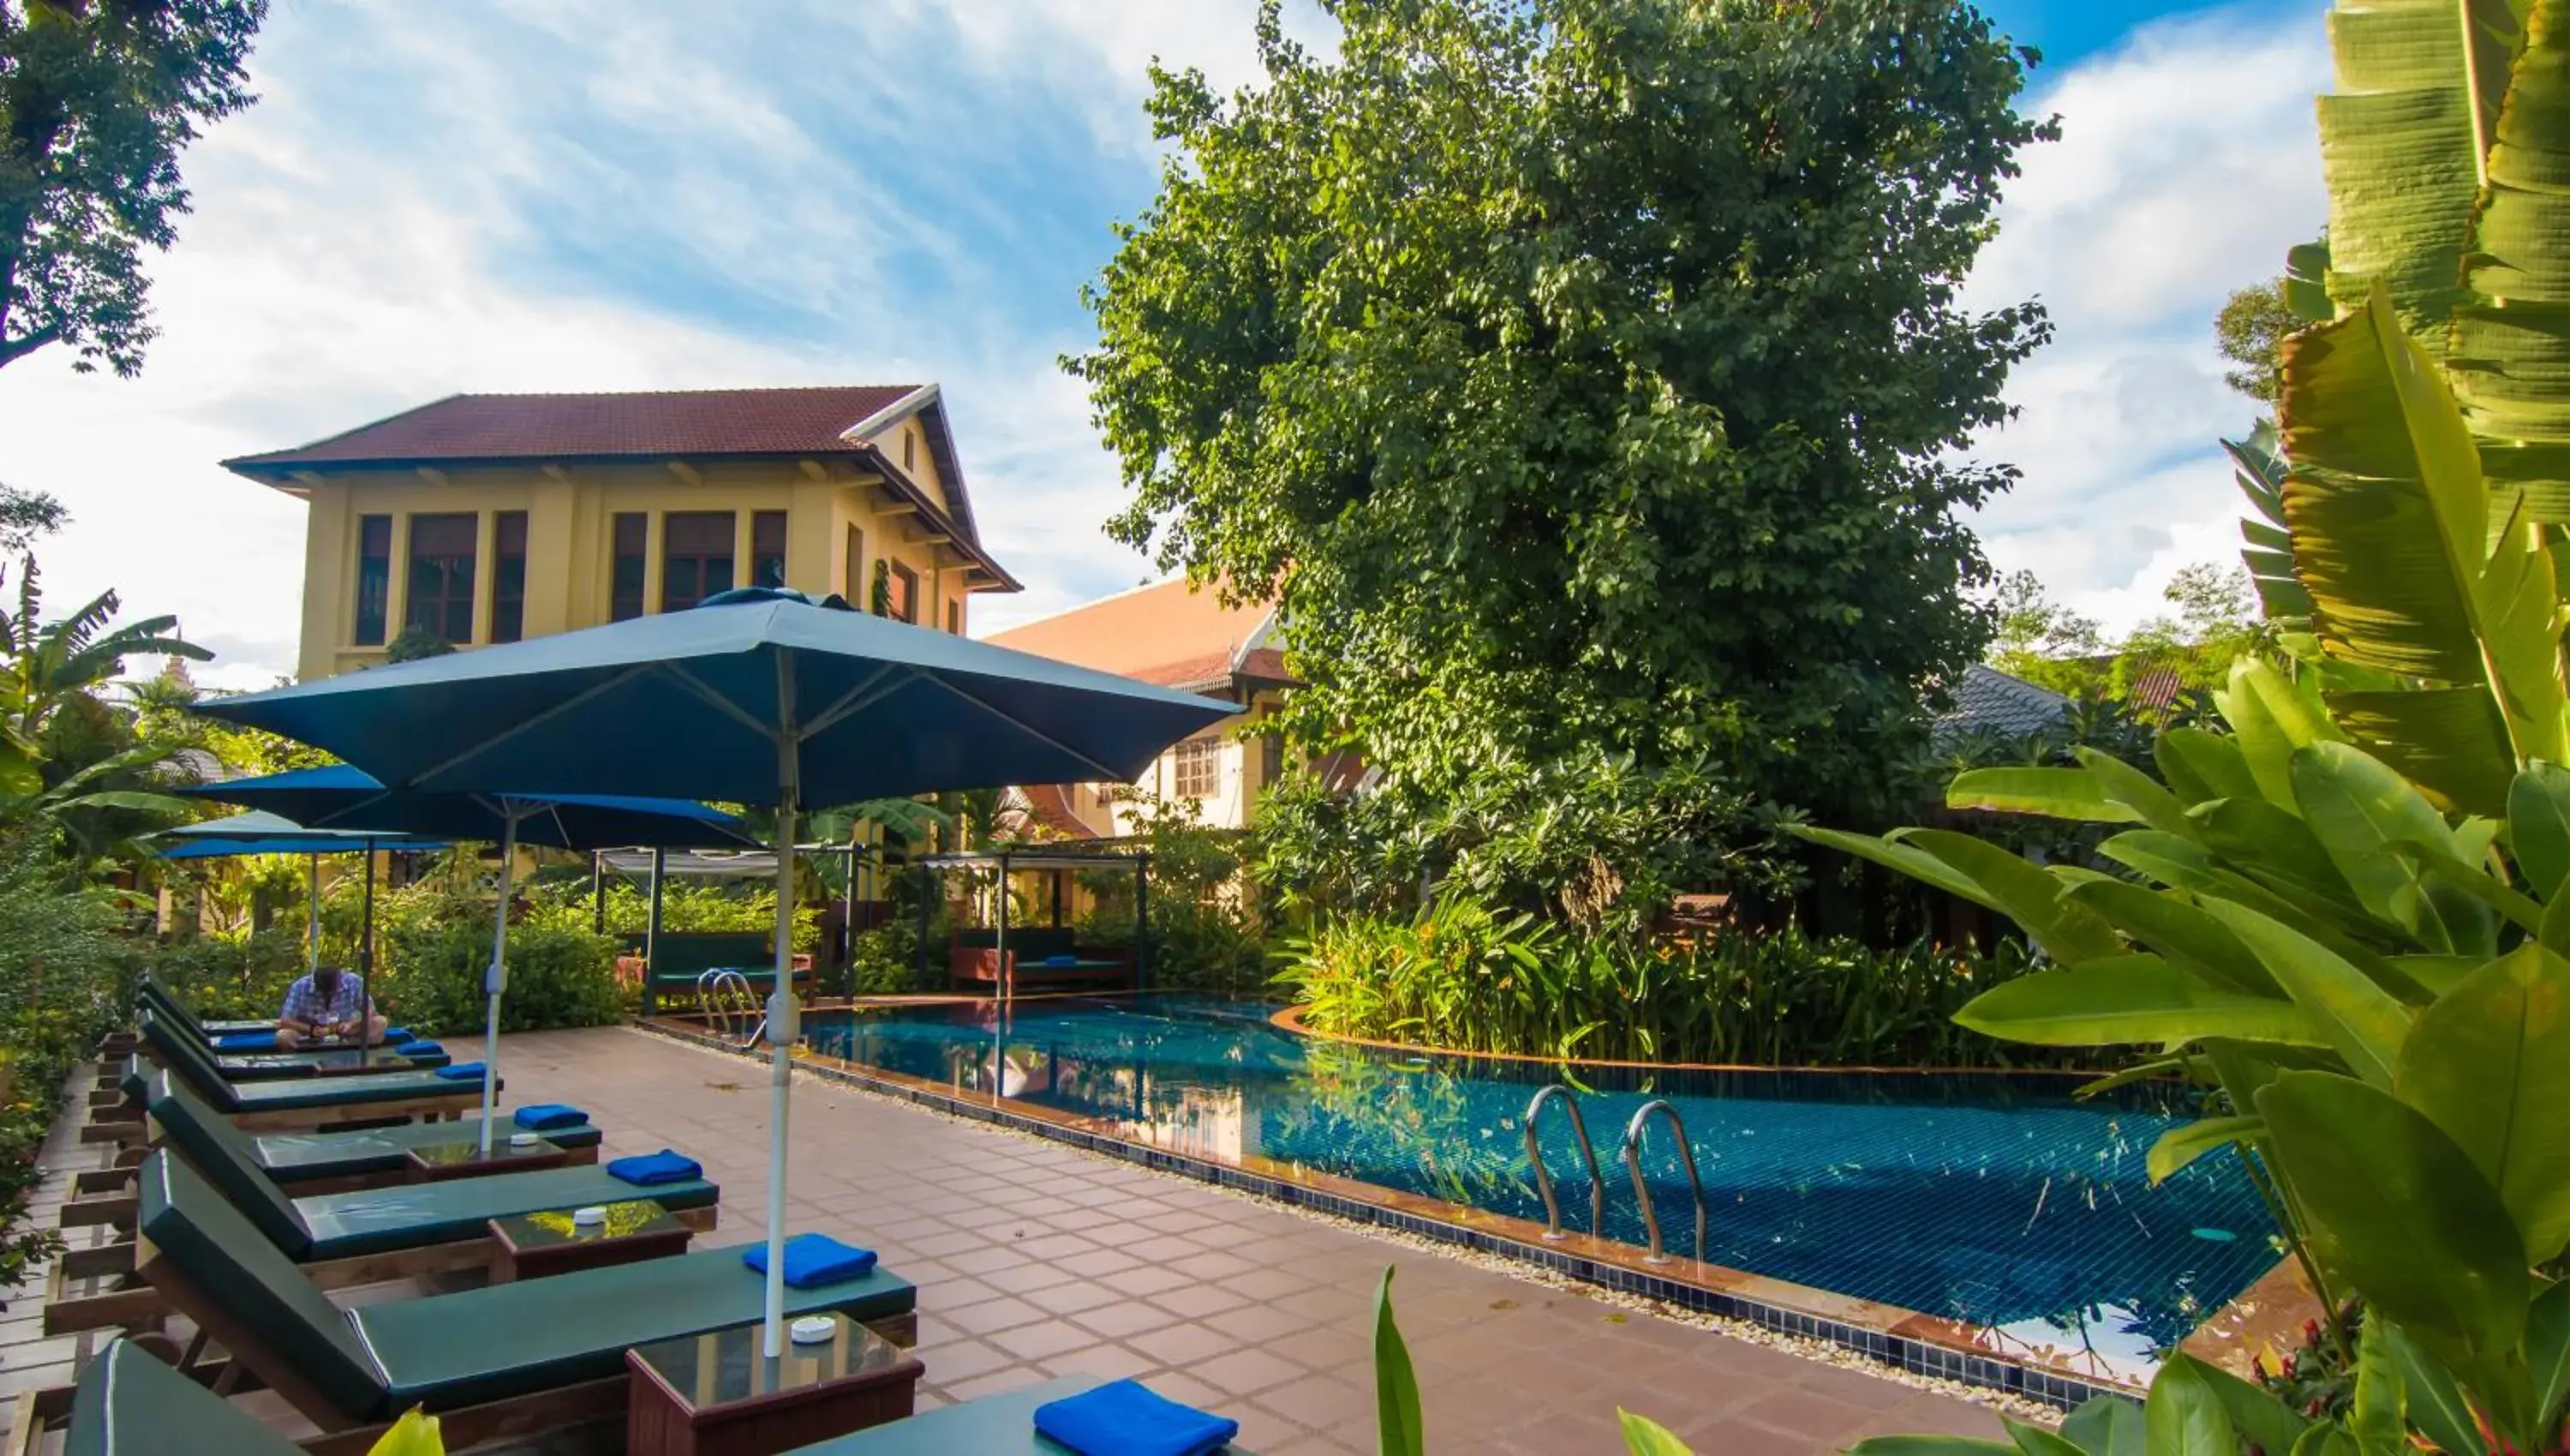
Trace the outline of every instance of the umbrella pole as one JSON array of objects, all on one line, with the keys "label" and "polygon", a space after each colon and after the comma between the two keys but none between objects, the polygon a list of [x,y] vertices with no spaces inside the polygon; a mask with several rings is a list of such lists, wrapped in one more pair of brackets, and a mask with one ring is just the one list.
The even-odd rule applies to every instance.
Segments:
[{"label": "umbrella pole", "polygon": [[308,856],[307,922],[307,975],[317,971],[320,957],[320,898],[319,853],[315,852]]},{"label": "umbrella pole", "polygon": [[361,856],[364,862],[364,886],[360,952],[361,974],[361,1009],[366,1019],[360,1023],[360,1051],[371,1046],[371,1017],[375,1013],[371,992],[371,976],[374,963],[374,933],[375,841],[365,841]]},{"label": "umbrella pole", "polygon": [[779,1359],[784,1351],[783,1304],[791,1048],[799,1036],[799,1012],[792,981],[792,934],[794,926],[793,861],[799,792],[799,735],[794,720],[793,657],[781,652],[777,655],[779,790],[776,818],[776,919],[774,953],[775,982],[769,1005],[766,1028],[771,1048],[771,1139],[767,1204],[763,1346],[767,1359]]},{"label": "umbrella pole", "polygon": [[497,1074],[497,1043],[501,1001],[506,982],[505,949],[513,884],[514,857],[519,816],[515,801],[503,801],[504,826],[492,961],[486,975],[486,1023],[484,1065],[482,1078],[480,1148],[486,1158],[492,1150]]}]

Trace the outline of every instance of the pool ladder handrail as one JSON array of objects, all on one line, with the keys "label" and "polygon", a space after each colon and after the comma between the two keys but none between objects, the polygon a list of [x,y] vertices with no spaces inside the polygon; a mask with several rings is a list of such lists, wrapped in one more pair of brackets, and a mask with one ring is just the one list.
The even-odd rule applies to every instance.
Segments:
[{"label": "pool ladder handrail", "polygon": [[748,978],[736,968],[714,967],[700,973],[696,981],[697,996],[710,1025],[718,1026],[720,1038],[744,1050],[754,1048],[765,1032],[764,1008]]},{"label": "pool ladder handrail", "polygon": [[1558,1097],[1569,1119],[1577,1143],[1591,1177],[1591,1237],[1602,1237],[1603,1176],[1574,1094],[1565,1084],[1556,1083],[1543,1086],[1530,1099],[1521,1120],[1526,1149],[1547,1217],[1544,1241],[1557,1242],[1564,1238],[1554,1184],[1538,1147],[1537,1128],[1538,1115],[1547,1102]]},{"label": "pool ladder handrail", "polygon": [[1670,1263],[1663,1252],[1661,1229],[1640,1167],[1639,1148],[1649,1121],[1654,1112],[1664,1115],[1672,1131],[1684,1167],[1690,1183],[1695,1207],[1695,1260],[1701,1265],[1705,1256],[1707,1213],[1705,1193],[1680,1114],[1666,1099],[1652,1099],[1637,1110],[1627,1127],[1620,1151],[1648,1233],[1647,1263],[1655,1266]]}]

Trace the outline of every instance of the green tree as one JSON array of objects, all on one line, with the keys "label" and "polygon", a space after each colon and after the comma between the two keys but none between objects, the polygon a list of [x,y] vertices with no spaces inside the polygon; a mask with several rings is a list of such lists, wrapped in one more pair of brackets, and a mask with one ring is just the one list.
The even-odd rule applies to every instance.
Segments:
[{"label": "green tree", "polygon": [[178,165],[179,153],[206,125],[248,104],[243,63],[266,0],[0,0],[0,367],[54,342],[72,346],[82,371],[104,363],[121,375],[135,375],[151,336],[142,249],[166,249],[175,240],[174,216],[189,205]]},{"label": "green tree", "polygon": [[2026,59],[1966,5],[1926,1],[1340,0],[1341,47],[1326,60],[1284,38],[1272,3],[1258,25],[1265,81],[1223,101],[1195,73],[1157,72],[1148,110],[1171,151],[1158,193],[1088,295],[1101,341],[1073,360],[1133,497],[1109,533],[1242,595],[1278,600],[1304,689],[1286,719],[1305,747],[1354,742],[1389,775],[1448,793],[1488,762],[1554,759],[1571,745],[1603,744],[1651,765],[1707,760],[1746,789],[1846,811],[1884,798],[1888,740],[1914,732],[1923,685],[1975,657],[1989,625],[1967,595],[1988,569],[1959,513],[2010,485],[2014,472],[1958,458],[1975,429],[2001,419],[2004,374],[2049,334],[2034,303],[1974,314],[1954,302],[2021,149],[2054,130],[2013,110]]},{"label": "green tree", "polygon": [[2268,284],[2234,291],[2216,315],[2217,345],[2223,357],[2235,366],[2224,373],[2229,387],[2272,407],[2282,392],[2280,347],[2284,338],[2307,322],[2287,305],[2281,284]]}]

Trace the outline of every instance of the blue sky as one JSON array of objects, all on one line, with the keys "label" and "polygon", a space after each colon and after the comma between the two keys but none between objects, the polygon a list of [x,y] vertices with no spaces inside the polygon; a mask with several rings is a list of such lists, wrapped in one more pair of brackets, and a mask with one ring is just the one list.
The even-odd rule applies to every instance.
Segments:
[{"label": "blue sky", "polygon": [[[1053,364],[1089,335],[1076,295],[1153,189],[1155,157],[1138,105],[1151,57],[1200,66],[1223,85],[1250,79],[1249,0],[777,0],[713,7],[658,0],[444,0],[431,7],[278,0],[253,61],[261,104],[216,128],[187,159],[199,208],[155,270],[163,334],[140,382],[81,376],[43,355],[0,372],[0,480],[53,491],[73,505],[75,525],[44,556],[59,595],[117,584],[135,609],[170,610],[224,656],[213,680],[253,685],[292,663],[302,508],[214,468],[224,455],[297,443],[457,390],[625,388],[936,380],[944,384],[987,538],[1030,591],[982,601],[978,625],[1004,624],[1134,583],[1149,568],[1096,531],[1119,493],[1077,390]],[[2039,293],[2056,312],[2061,335],[2011,389],[2023,415],[1978,448],[2024,468],[2027,484],[1980,521],[1995,560],[2034,567],[2065,597],[2116,622],[2137,619],[2175,566],[2229,550],[2230,487],[2211,440],[2248,424],[2249,406],[2220,387],[2208,318],[2226,291],[2266,273],[2322,220],[2309,97],[2327,82],[2319,3],[2269,0],[2202,8],[2113,0],[1999,0],[1993,17],[2047,57],[2027,105],[2063,116],[2067,139],[2032,158],[1972,291],[1990,304]]]}]

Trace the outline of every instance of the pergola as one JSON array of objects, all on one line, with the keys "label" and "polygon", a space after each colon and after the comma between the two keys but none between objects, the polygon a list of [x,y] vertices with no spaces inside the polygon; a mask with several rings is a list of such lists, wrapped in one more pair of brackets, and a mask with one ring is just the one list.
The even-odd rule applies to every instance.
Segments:
[{"label": "pergola", "polygon": [[916,938],[914,974],[925,976],[927,945],[934,904],[934,875],[953,869],[997,869],[1000,890],[996,911],[996,947],[1005,954],[1009,927],[1008,876],[1019,871],[1051,872],[1053,881],[1050,910],[1051,928],[1062,929],[1065,900],[1063,877],[1069,873],[1106,868],[1129,868],[1134,876],[1135,926],[1133,952],[1134,985],[1138,989],[1148,989],[1148,852],[1033,850],[1004,850],[925,856],[915,862],[930,879],[919,899],[919,932]]}]

